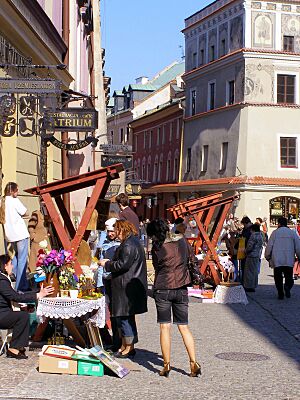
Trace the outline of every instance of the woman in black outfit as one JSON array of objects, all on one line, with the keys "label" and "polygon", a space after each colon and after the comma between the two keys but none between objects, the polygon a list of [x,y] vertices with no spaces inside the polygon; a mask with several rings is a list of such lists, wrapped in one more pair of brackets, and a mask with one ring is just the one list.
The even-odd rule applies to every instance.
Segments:
[{"label": "woman in black outfit", "polygon": [[187,286],[191,284],[191,280],[187,264],[188,260],[192,253],[190,246],[182,233],[170,234],[168,225],[164,220],[156,219],[147,225],[147,235],[152,238],[152,260],[155,271],[154,290],[154,298],[157,310],[157,321],[160,325],[160,339],[161,347],[164,363],[164,368],[160,372],[160,376],[168,377],[171,369],[170,364],[171,336],[171,318],[173,313],[173,323],[177,325],[187,351],[190,361],[190,377],[196,377],[201,374],[201,365],[196,361],[194,340],[188,326],[188,293]]},{"label": "woman in black outfit", "polygon": [[9,276],[11,275],[13,267],[10,257],[7,255],[1,255],[0,258],[0,329],[12,329],[12,338],[10,343],[10,347],[7,351],[6,357],[18,359],[25,359],[29,358],[25,354],[25,347],[28,346],[29,334],[29,316],[27,312],[21,311],[13,311],[11,302],[31,302],[44,297],[52,293],[54,289],[50,286],[41,289],[39,293],[31,292],[19,293],[12,288]]}]

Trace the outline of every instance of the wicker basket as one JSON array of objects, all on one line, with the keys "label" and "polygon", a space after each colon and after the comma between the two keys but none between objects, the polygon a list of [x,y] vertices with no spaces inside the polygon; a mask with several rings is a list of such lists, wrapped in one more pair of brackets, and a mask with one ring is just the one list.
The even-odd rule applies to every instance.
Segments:
[{"label": "wicker basket", "polygon": [[230,282],[222,281],[221,280],[220,285],[230,287],[241,285],[241,283],[239,282]]}]

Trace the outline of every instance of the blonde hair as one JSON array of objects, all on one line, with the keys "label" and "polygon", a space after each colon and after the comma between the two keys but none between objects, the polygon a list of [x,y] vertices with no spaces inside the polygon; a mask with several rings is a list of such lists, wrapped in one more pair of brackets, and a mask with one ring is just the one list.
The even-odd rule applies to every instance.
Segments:
[{"label": "blonde hair", "polygon": [[136,235],[137,235],[137,231],[134,225],[130,222],[123,220],[117,220],[114,225],[114,227],[115,231],[118,237],[120,233],[122,236],[122,241],[126,240],[131,234]]}]

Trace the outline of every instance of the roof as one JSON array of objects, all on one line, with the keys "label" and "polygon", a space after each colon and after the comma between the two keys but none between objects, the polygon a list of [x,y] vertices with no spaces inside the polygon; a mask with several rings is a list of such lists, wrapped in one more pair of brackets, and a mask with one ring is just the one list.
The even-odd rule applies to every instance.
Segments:
[{"label": "roof", "polygon": [[123,95],[122,91],[118,90],[115,90],[113,93],[113,97],[118,96],[123,96]]},{"label": "roof", "polygon": [[176,62],[176,63],[171,64],[171,66],[167,68],[160,73],[149,82],[160,87],[165,85],[169,82],[173,80],[178,76],[183,74],[185,70],[185,62],[179,62],[181,63]]},{"label": "roof", "polygon": [[128,91],[132,90],[145,91],[154,91],[158,89],[159,87],[159,86],[152,84],[148,83],[146,84],[130,84],[128,88]]},{"label": "roof", "polygon": [[209,179],[190,181],[181,182],[179,183],[156,185],[150,187],[142,190],[142,194],[149,194],[163,192],[181,191],[200,190],[205,187],[205,189],[209,189],[213,190],[215,186],[227,186],[227,189],[232,189],[233,191],[236,187],[247,186],[245,185],[258,186],[295,187],[300,187],[300,179],[283,178],[273,177],[275,178],[269,177],[258,176],[250,177],[243,175],[242,176],[230,177],[226,177],[213,179]]}]

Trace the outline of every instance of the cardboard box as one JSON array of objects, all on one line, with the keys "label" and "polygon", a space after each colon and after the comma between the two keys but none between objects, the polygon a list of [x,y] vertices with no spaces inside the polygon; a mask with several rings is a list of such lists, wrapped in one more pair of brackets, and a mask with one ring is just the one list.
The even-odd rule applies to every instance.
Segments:
[{"label": "cardboard box", "polygon": [[77,369],[78,375],[100,376],[104,376],[104,367],[102,363],[97,359],[89,356],[83,355],[79,354],[81,355],[74,355],[72,358],[77,361]]},{"label": "cardboard box", "polygon": [[70,374],[77,375],[77,361],[64,359],[53,357],[43,355],[39,355],[39,372],[46,373],[66,374]]}]

